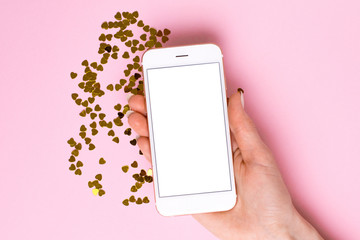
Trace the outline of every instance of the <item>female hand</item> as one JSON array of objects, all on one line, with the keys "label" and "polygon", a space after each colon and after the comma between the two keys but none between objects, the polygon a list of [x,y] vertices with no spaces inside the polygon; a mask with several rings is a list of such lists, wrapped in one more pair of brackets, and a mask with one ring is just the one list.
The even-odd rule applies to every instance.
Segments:
[{"label": "female hand", "polygon": [[[234,208],[228,211],[211,213],[197,214],[192,215],[197,221],[215,235],[221,239],[322,239],[315,229],[299,214],[293,205],[291,198],[284,183],[275,161],[269,149],[263,142],[259,135],[253,122],[245,112],[242,106],[243,92],[239,90],[230,97],[228,101],[228,112],[231,134],[234,163],[234,167],[235,181],[237,193],[237,202]],[[137,143],[147,160],[151,161],[151,157],[148,126],[147,122],[145,97],[141,95],[132,95],[128,100],[131,111],[127,113],[129,125],[136,131],[139,136]]]}]

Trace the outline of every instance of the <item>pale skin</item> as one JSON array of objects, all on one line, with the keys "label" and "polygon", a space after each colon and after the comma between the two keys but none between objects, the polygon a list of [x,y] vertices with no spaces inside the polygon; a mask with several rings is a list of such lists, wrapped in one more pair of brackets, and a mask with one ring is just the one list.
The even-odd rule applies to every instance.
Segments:
[{"label": "pale skin", "polygon": [[[234,163],[234,171],[237,194],[237,202],[234,208],[228,211],[222,212],[199,214],[192,215],[196,220],[216,236],[220,239],[226,240],[237,239],[245,240],[250,239],[275,239],[279,240],[284,239],[323,239],[319,234],[297,211],[292,202],[291,197],[283,180],[272,153],[262,140],[253,122],[243,109],[241,102],[241,92],[235,92],[228,100],[228,112]],[[151,157],[145,97],[141,95],[133,95],[127,100],[132,111],[128,116],[128,123],[139,136],[137,143],[147,160],[151,162]]]}]

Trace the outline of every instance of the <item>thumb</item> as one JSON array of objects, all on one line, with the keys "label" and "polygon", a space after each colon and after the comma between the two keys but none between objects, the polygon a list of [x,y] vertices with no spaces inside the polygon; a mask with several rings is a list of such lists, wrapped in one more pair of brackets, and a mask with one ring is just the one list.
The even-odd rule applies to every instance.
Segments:
[{"label": "thumb", "polygon": [[245,162],[251,161],[258,158],[254,158],[254,154],[263,153],[268,152],[266,146],[259,135],[257,130],[253,122],[244,110],[242,101],[244,92],[240,87],[237,92],[236,92],[229,98],[228,107],[229,124],[231,132],[232,132],[241,152],[241,154]]}]

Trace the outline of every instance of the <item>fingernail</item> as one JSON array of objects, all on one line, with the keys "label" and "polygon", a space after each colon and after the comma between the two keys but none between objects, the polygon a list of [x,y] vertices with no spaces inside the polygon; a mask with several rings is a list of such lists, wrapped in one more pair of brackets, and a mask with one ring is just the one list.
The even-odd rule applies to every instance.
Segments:
[{"label": "fingernail", "polygon": [[237,90],[240,94],[242,107],[244,108],[244,90],[242,88],[238,88]]},{"label": "fingernail", "polygon": [[129,92],[126,94],[126,98],[128,102],[130,98],[130,97],[135,94],[132,94],[134,93]]},{"label": "fingernail", "polygon": [[129,110],[128,110],[125,114],[125,115],[127,118],[135,111]]},{"label": "fingernail", "polygon": [[138,140],[138,139],[140,136],[141,135],[136,135],[135,139]]}]

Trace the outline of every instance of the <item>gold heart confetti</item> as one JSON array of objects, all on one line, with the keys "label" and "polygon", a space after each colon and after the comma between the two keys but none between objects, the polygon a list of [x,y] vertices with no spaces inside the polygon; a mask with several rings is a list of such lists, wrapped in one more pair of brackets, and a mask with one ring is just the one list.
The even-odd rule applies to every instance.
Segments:
[{"label": "gold heart confetti", "polygon": [[122,57],[126,59],[129,58],[129,53],[127,51],[123,53]]},{"label": "gold heart confetti", "polygon": [[133,58],[134,63],[135,62],[139,62],[140,60],[139,56],[137,56]]},{"label": "gold heart confetti", "polygon": [[90,117],[92,120],[96,118],[97,114],[96,113],[92,113],[91,112]]},{"label": "gold heart confetti", "polygon": [[99,104],[97,104],[94,109],[96,111],[101,111],[101,106],[100,108]]},{"label": "gold heart confetti", "polygon": [[79,155],[79,151],[76,149],[74,149],[71,153],[72,155],[77,156]]},{"label": "gold heart confetti", "polygon": [[74,147],[78,150],[81,150],[82,149],[82,145],[83,144],[79,143]]},{"label": "gold heart confetti", "polygon": [[120,81],[119,81],[121,85],[125,85],[127,81],[124,79],[120,79]]},{"label": "gold heart confetti", "polygon": [[94,149],[95,149],[95,145],[91,143],[89,145],[89,149],[90,151]]},{"label": "gold heart confetti", "polygon": [[124,134],[130,136],[131,134],[131,128],[127,128],[124,132]]},{"label": "gold heart confetti", "polygon": [[136,182],[135,185],[136,188],[139,189],[142,187],[142,184],[138,182]]},{"label": "gold heart confetti", "polygon": [[112,130],[111,129],[108,133],[108,136],[114,136],[115,134],[116,133]]},{"label": "gold heart confetti", "polygon": [[97,196],[99,192],[99,189],[94,188],[93,190],[92,188],[92,191],[93,195]]},{"label": "gold heart confetti", "polygon": [[137,25],[139,27],[143,27],[144,25],[143,21],[141,20],[140,20]]},{"label": "gold heart confetti", "polygon": [[91,141],[91,139],[87,137],[87,138],[84,139],[86,144],[88,145]]},{"label": "gold heart confetti", "polygon": [[105,127],[107,124],[107,122],[105,120],[101,120],[100,122],[99,120],[99,124],[101,127]]},{"label": "gold heart confetti", "polygon": [[132,139],[130,142],[131,145],[135,146],[137,142],[137,140],[136,139]]},{"label": "gold heart confetti", "polygon": [[82,99],[78,98],[80,99],[76,99],[75,102],[77,105],[81,105]]},{"label": "gold heart confetti", "polygon": [[98,130],[96,129],[92,129],[92,135],[95,136],[98,132]]},{"label": "gold heart confetti", "polygon": [[81,175],[82,173],[83,172],[79,169],[76,169],[75,172],[76,175]]},{"label": "gold heart confetti", "polygon": [[114,19],[121,20],[122,18],[121,13],[119,12],[117,12],[114,17],[116,18]]},{"label": "gold heart confetti", "polygon": [[71,72],[70,75],[71,78],[74,79],[77,77],[77,73],[73,72]]},{"label": "gold heart confetti", "polygon": [[114,119],[113,120],[113,121],[116,126],[122,126],[123,124],[123,123],[119,117],[118,117]]},{"label": "gold heart confetti", "polygon": [[88,100],[88,101],[91,105],[95,100],[95,98],[89,97]]},{"label": "gold heart confetti", "polygon": [[121,109],[121,104],[116,104],[114,107],[115,110],[120,111]]},{"label": "gold heart confetti", "polygon": [[73,93],[71,96],[73,100],[76,100],[78,96],[78,94],[77,93]]},{"label": "gold heart confetti", "polygon": [[169,29],[164,29],[164,35],[169,35],[171,32]]},{"label": "gold heart confetti", "polygon": [[80,112],[79,115],[83,117],[87,116],[86,115],[86,111],[84,110]]},{"label": "gold heart confetti", "polygon": [[74,171],[76,168],[74,164],[71,164],[69,168],[69,170]]},{"label": "gold heart confetti", "polygon": [[70,157],[68,161],[71,162],[75,162],[75,160],[76,160],[74,156],[73,155],[71,156]]},{"label": "gold heart confetti", "polygon": [[118,59],[118,54],[116,53],[114,53],[110,56],[114,59]]},{"label": "gold heart confetti", "polygon": [[144,197],[143,199],[143,203],[149,203],[149,201],[148,197]]},{"label": "gold heart confetti", "polygon": [[120,50],[118,46],[114,45],[113,48],[113,52],[118,52]]},{"label": "gold heart confetti", "polygon": [[127,166],[123,166],[122,169],[122,170],[125,174],[129,169],[129,166],[125,165]]},{"label": "gold heart confetti", "polygon": [[129,201],[131,202],[135,202],[136,200],[135,196],[133,194],[131,197],[130,195]]},{"label": "gold heart confetti", "polygon": [[102,65],[98,65],[97,68],[98,71],[103,71],[103,66]]},{"label": "gold heart confetti", "polygon": [[76,164],[76,165],[78,168],[83,166],[83,163],[80,161],[79,160]]},{"label": "gold heart confetti", "polygon": [[86,107],[86,112],[88,115],[91,111],[92,113],[92,108],[88,107]]},{"label": "gold heart confetti", "polygon": [[102,180],[102,174],[98,174],[95,176],[95,180],[96,179],[100,181]]},{"label": "gold heart confetti", "polygon": [[136,168],[138,167],[138,165],[137,161],[134,161],[131,165],[131,167]]},{"label": "gold heart confetti", "polygon": [[87,60],[84,60],[81,65],[84,66],[88,66],[88,64],[89,64]]},{"label": "gold heart confetti", "polygon": [[105,191],[102,189],[100,189],[99,192],[99,196],[101,196],[105,194]]},{"label": "gold heart confetti", "polygon": [[127,199],[123,200],[122,204],[123,202],[123,205],[128,206],[129,205],[129,201],[130,200]]},{"label": "gold heart confetti", "polygon": [[111,140],[114,141],[115,143],[119,143],[119,138],[117,137],[115,137]]},{"label": "gold heart confetti", "polygon": [[76,144],[75,140],[72,138],[71,138],[66,142],[72,147],[76,145]]},{"label": "gold heart confetti", "polygon": [[99,160],[99,164],[101,164],[102,165],[106,163],[106,160],[104,158],[100,158]]},{"label": "gold heart confetti", "polygon": [[81,132],[80,131],[79,136],[84,139],[86,135],[86,132]]},{"label": "gold heart confetti", "polygon": [[137,192],[137,189],[135,185],[133,185],[130,190],[132,192]]},{"label": "gold heart confetti", "polygon": [[107,88],[109,91],[113,91],[114,87],[112,84],[109,84],[107,87]]},{"label": "gold heart confetti", "polygon": [[142,204],[142,202],[143,202],[141,198],[139,198],[136,200],[136,204]]}]

